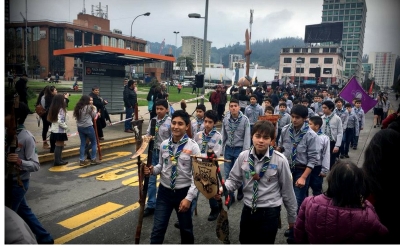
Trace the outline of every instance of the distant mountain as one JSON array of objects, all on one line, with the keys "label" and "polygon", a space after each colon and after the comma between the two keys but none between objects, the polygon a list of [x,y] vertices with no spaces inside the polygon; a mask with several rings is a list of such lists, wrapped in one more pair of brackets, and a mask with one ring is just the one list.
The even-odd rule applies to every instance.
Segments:
[{"label": "distant mountain", "polygon": [[[281,38],[269,40],[270,39],[261,40],[263,41],[258,40],[252,43],[251,46],[252,51],[251,58],[251,62],[269,68],[278,68],[279,64],[279,57],[281,48],[285,47],[300,46],[304,46],[304,39],[297,37],[288,37],[284,38]],[[241,44],[238,41],[236,44],[223,47],[218,49],[214,47],[211,48],[211,63],[222,63],[224,67],[228,67],[229,61],[229,54],[244,54],[245,45]],[[159,54],[161,45],[162,44],[157,42],[155,43],[147,41],[150,48],[150,53]],[[166,44],[162,50],[160,54],[164,55],[169,53],[169,49],[172,48],[172,54],[175,54],[175,46],[173,45]],[[180,46],[176,51],[176,55],[180,55],[182,49]]]}]

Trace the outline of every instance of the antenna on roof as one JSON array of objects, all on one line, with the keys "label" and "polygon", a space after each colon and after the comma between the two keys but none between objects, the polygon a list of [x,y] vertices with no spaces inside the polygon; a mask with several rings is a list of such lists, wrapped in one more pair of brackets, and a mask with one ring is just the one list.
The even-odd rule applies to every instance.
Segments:
[{"label": "antenna on roof", "polygon": [[85,4],[85,0],[83,0],[83,8],[82,13],[85,14],[86,14]]}]

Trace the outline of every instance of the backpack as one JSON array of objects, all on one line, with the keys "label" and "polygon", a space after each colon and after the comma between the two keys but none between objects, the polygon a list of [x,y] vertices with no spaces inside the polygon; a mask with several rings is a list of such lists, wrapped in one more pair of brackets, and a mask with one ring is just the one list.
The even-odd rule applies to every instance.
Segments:
[{"label": "backpack", "polygon": [[47,111],[46,110],[41,104],[37,104],[39,105],[36,105],[35,110],[36,113],[41,117],[46,114]]}]

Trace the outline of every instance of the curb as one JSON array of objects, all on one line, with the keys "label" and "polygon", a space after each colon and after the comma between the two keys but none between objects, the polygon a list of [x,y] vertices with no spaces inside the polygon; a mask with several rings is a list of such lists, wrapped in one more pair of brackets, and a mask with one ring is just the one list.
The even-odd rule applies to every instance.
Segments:
[{"label": "curb", "polygon": [[[100,143],[101,149],[106,149],[123,146],[124,145],[137,143],[135,138],[120,138],[122,139],[118,139],[106,142]],[[75,156],[79,155],[80,146],[75,148],[67,149],[68,150],[63,150],[62,155],[62,157],[68,157]],[[54,161],[54,154],[52,153],[45,153],[47,154],[43,154],[39,155],[39,160],[40,164],[47,162]]]}]

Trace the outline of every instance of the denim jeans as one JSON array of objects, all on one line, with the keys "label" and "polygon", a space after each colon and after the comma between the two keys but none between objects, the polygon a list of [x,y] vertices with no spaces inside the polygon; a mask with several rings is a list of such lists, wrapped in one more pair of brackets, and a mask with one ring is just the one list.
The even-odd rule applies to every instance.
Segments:
[{"label": "denim jeans", "polygon": [[349,151],[350,144],[353,139],[353,138],[355,134],[355,128],[346,128],[346,129],[343,134],[343,138],[341,148],[340,146],[340,151],[341,155],[348,155]]},{"label": "denim jeans", "polygon": [[185,212],[178,212],[181,201],[186,197],[189,187],[174,190],[167,188],[160,184],[158,190],[156,206],[154,216],[154,220],[153,227],[151,235],[150,244],[162,244],[164,240],[165,234],[168,227],[170,217],[173,210],[175,210],[177,215],[180,227],[181,244],[194,244],[193,226],[192,221],[191,213],[191,209],[189,209]]},{"label": "denim jeans", "polygon": [[86,140],[87,136],[89,138],[91,145],[91,160],[92,160],[96,159],[97,147],[97,143],[93,126],[88,126],[90,127],[78,127],[77,129],[79,134],[80,140],[80,155],[79,157],[80,161],[84,161],[86,158],[85,154]]},{"label": "denim jeans", "polygon": [[295,167],[295,168],[291,170],[292,172],[293,184],[294,192],[296,197],[297,205],[298,205],[297,212],[297,214],[303,201],[307,196],[308,191],[309,187],[310,175],[306,178],[305,185],[302,187],[301,188],[296,186],[295,184],[296,182],[301,176],[304,172],[305,171],[304,169],[300,169]]},{"label": "denim jeans", "polygon": [[[225,146],[225,150],[224,157],[226,160],[230,160],[232,162],[224,162],[224,168],[225,180],[227,180],[229,176],[229,174],[236,160],[243,149],[242,147],[233,147]],[[234,196],[234,192],[230,193],[231,198],[235,197]]]},{"label": "denim jeans", "polygon": [[251,208],[245,205],[242,210],[240,225],[240,229],[239,240],[241,244],[274,244],[276,236],[278,229],[278,223],[280,216],[280,206],[277,207],[259,208],[254,212],[256,213],[251,213]]},{"label": "denim jeans", "polygon": [[[133,118],[132,117],[133,113],[133,108],[128,108],[126,107],[125,113],[126,111],[126,115],[125,119]],[[132,123],[131,125],[132,120],[126,120],[125,123],[125,130],[132,130]]]},{"label": "denim jeans", "polygon": [[31,209],[26,202],[25,195],[29,187],[29,179],[23,181],[22,179],[23,187],[18,185],[17,181],[13,181],[12,194],[13,198],[12,205],[12,209],[24,220],[35,235],[38,243],[40,244],[53,243],[53,238],[50,233],[45,230]]},{"label": "denim jeans", "polygon": [[[147,204],[147,208],[155,208],[156,202],[157,185],[156,187],[157,177],[154,175],[150,175],[148,187],[148,194],[147,192],[148,197]],[[154,166],[158,164],[159,158],[159,149],[153,149],[152,156],[152,165]]]},{"label": "denim jeans", "polygon": [[[193,217],[194,212],[197,206],[197,203],[199,195],[200,192],[198,192],[196,197],[192,200],[191,209],[191,216]],[[218,205],[218,204],[217,200],[213,199],[215,198],[210,198],[209,200],[209,204],[211,209],[216,208],[220,207]]]},{"label": "denim jeans", "polygon": [[[314,167],[309,176],[309,186],[312,190],[313,196],[315,196],[321,194],[322,194],[323,177],[319,176],[319,175],[321,172],[322,167],[321,165],[319,166],[314,166]],[[307,197],[308,195],[308,190],[307,192]]]}]

